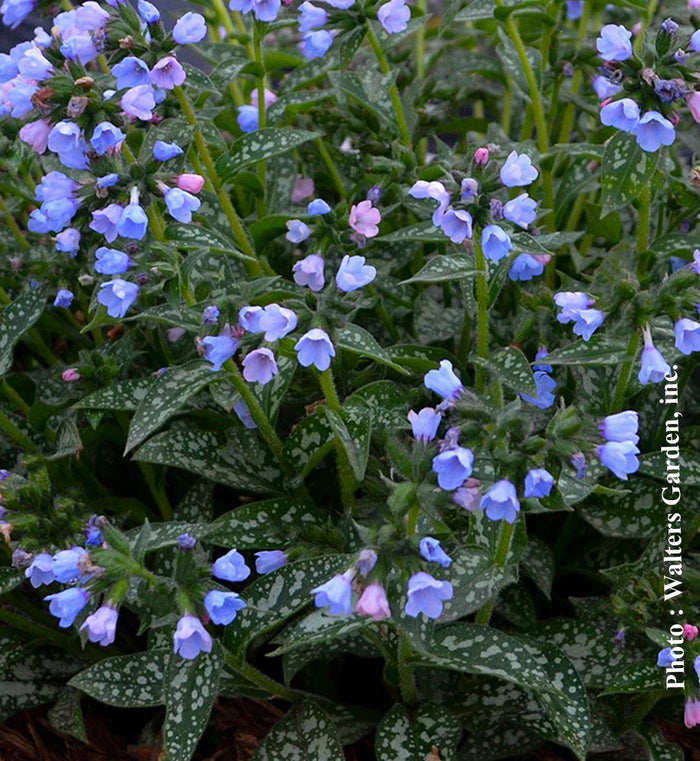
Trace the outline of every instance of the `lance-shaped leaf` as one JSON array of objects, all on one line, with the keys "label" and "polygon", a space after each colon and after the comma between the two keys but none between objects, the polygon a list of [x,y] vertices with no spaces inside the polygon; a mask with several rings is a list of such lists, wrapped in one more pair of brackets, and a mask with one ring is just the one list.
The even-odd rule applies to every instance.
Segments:
[{"label": "lance-shaped leaf", "polygon": [[603,205],[602,215],[606,215],[629,204],[640,195],[644,187],[648,187],[656,168],[659,152],[650,153],[645,151],[638,145],[634,136],[623,132],[618,132],[610,139],[603,156],[601,178]]},{"label": "lance-shaped leaf", "polygon": [[523,353],[515,347],[507,347],[494,353],[487,359],[474,356],[471,358],[474,363],[488,369],[494,377],[516,392],[521,392],[537,398],[537,390],[533,372],[527,359]]},{"label": "lance-shaped leaf", "polygon": [[468,278],[474,278],[476,274],[476,268],[473,260],[465,256],[456,255],[454,256],[439,256],[435,257],[422,267],[420,271],[407,280],[403,281],[402,285],[413,283],[434,283],[458,280]]},{"label": "lance-shaped leaf", "polygon": [[30,329],[43,313],[46,304],[44,288],[38,287],[29,289],[13,302],[6,307],[0,315],[0,375],[4,375],[11,367],[13,359],[13,352],[15,345],[22,335]]},{"label": "lance-shaped leaf", "polygon": [[457,744],[462,734],[462,722],[441,705],[421,705],[414,716],[410,716],[407,709],[401,705],[395,705],[384,717],[377,728],[375,747],[377,761],[415,761],[430,756],[432,747],[438,747],[441,759],[445,761],[455,758]]},{"label": "lance-shaped leaf", "polygon": [[357,325],[352,324],[340,329],[337,334],[337,345],[341,348],[356,353],[374,360],[390,367],[394,370],[402,374],[408,374],[405,369],[393,361],[387,350],[381,347],[372,334]]}]

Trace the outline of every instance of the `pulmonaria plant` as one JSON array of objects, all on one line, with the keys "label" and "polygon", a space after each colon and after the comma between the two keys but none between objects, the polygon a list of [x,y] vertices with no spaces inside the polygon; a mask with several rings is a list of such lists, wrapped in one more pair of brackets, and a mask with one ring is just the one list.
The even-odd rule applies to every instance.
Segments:
[{"label": "pulmonaria plant", "polygon": [[694,2],[671,18],[639,5],[597,6],[576,0],[546,7],[366,0],[232,0],[187,7],[172,21],[148,0],[56,6],[45,0],[1,0],[0,15],[12,28],[43,13],[48,23],[0,56],[0,535],[7,549],[0,577],[2,636],[7,636],[0,718],[57,699],[52,723],[70,713],[77,736],[81,692],[110,705],[139,707],[169,760],[191,760],[219,694],[294,706],[262,742],[258,755],[284,761],[293,747],[322,747],[330,761],[342,758],[341,742],[374,744],[377,757],[512,758],[556,742],[581,761],[604,748],[625,757],[674,745],[682,733],[658,734],[673,715],[689,727],[700,724],[700,644],[688,612],[697,606],[697,402],[692,393],[700,347],[700,166],[695,166],[700,38]]}]

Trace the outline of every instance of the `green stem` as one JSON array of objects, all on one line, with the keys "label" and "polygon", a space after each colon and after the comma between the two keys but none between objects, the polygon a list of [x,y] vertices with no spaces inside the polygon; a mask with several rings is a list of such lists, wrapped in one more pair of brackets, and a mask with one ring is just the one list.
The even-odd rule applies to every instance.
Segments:
[{"label": "green stem", "polygon": [[[488,310],[489,306],[488,279],[487,264],[479,236],[474,237],[477,277],[477,302],[478,306],[477,319],[477,356],[484,359],[488,358],[489,318]],[[486,381],[486,369],[478,365],[476,369],[476,389],[480,392],[484,392]]]},{"label": "green stem", "polygon": [[338,193],[341,199],[345,198],[345,188],[344,183],[323,140],[319,137],[316,137],[314,142],[323,160],[330,175],[336,190]]},{"label": "green stem", "polygon": [[[249,259],[245,261],[246,269],[251,276],[260,276],[264,274],[275,274],[268,265],[264,266],[257,258],[255,251],[241,220],[234,208],[228,195],[225,191],[216,169],[215,164],[206,142],[200,131],[196,128],[194,135],[195,145],[204,164],[206,175],[219,201],[241,250]],[[182,88],[178,86],[173,89],[174,95],[182,107],[188,124],[197,127],[197,120],[190,102],[186,94]]]},{"label": "green stem", "polygon": [[0,211],[4,215],[8,225],[21,248],[29,248],[29,244],[24,235],[18,226],[13,216],[9,211],[2,197],[0,197]]},{"label": "green stem", "polygon": [[[574,124],[576,109],[575,103],[569,102],[565,108],[557,142],[562,143],[568,143]],[[578,40],[582,45],[585,41],[587,36],[591,12],[592,2],[584,2],[583,7],[583,12],[579,23]],[[575,70],[571,85],[571,91],[572,95],[578,94],[580,88],[583,80],[583,73],[580,66]]]},{"label": "green stem", "polygon": [[170,521],[173,517],[173,510],[167,495],[162,485],[157,483],[154,469],[152,465],[148,463],[139,461],[138,464],[140,470],[162,517],[163,521]]},{"label": "green stem", "polygon": [[[426,24],[422,24],[416,34],[416,70],[418,79],[422,81],[425,77],[425,73],[426,69],[425,65],[426,53],[425,49],[426,31]],[[417,147],[418,161],[420,165],[424,164],[427,153],[428,142],[426,136],[419,140]],[[427,0],[417,0],[417,6],[423,15],[427,15],[428,9],[428,4]]]},{"label": "green stem", "polygon": [[22,413],[25,417],[29,415],[30,407],[15,389],[10,386],[4,378],[1,387],[2,392],[7,399],[13,403]]},{"label": "green stem", "polygon": [[622,411],[625,399],[626,390],[631,376],[634,365],[639,344],[639,333],[636,329],[630,339],[626,353],[626,359],[622,367],[615,390],[612,405],[612,413]]},{"label": "green stem", "polygon": [[294,704],[299,702],[303,699],[303,695],[277,682],[249,663],[245,660],[240,661],[227,651],[225,657],[227,663],[231,669],[251,683],[274,696],[278,697]]},{"label": "green stem", "polygon": [[334,411],[340,413],[341,409],[341,404],[335,386],[330,368],[318,374],[320,376],[320,382],[328,407]]},{"label": "green stem", "polygon": [[267,416],[250,389],[233,360],[229,359],[224,364],[234,386],[247,406],[262,436],[276,457],[280,465],[288,474],[292,473],[291,467],[287,461],[284,451],[283,444]]},{"label": "green stem", "polygon": [[[406,119],[405,114],[396,83],[392,82],[390,89],[390,96],[396,115],[400,134],[403,142],[406,146],[411,147],[411,140]],[[380,68],[385,75],[390,74],[391,70],[387,59],[383,51],[374,31],[370,20],[367,20],[367,37],[378,61]]]},{"label": "green stem", "polygon": [[[227,34],[227,40],[236,45],[237,43],[233,36],[236,31],[227,8],[222,0],[212,0],[212,4],[221,24],[224,28]],[[237,82],[231,82],[229,86],[233,99],[237,106],[243,105],[245,100]]]},{"label": "green stem", "polygon": [[390,314],[387,310],[381,295],[373,285],[369,285],[367,288],[368,292],[375,300],[375,310],[382,323],[390,335],[391,339],[395,343],[399,341],[399,334],[397,329]]},{"label": "green stem", "polygon": [[[262,54],[262,39],[264,36],[264,25],[262,22],[254,21],[253,28],[253,42],[255,61],[260,68],[257,78],[258,112],[259,120],[259,129],[263,129],[266,125],[265,88],[265,77],[264,60]],[[263,196],[257,199],[256,206],[258,219],[262,219],[265,215],[266,167],[265,159],[257,164],[258,178],[263,190]]]},{"label": "green stem", "polygon": [[639,218],[637,232],[637,244],[638,254],[641,258],[642,254],[649,248],[650,227],[651,207],[651,194],[649,185],[645,184],[641,193],[639,203]]},{"label": "green stem", "polygon": [[[499,537],[494,560],[494,565],[501,568],[505,566],[507,561],[517,521],[512,523],[503,522],[500,529]],[[495,605],[495,599],[490,599],[478,612],[475,620],[477,624],[488,625],[492,611]]]},{"label": "green stem", "polygon": [[[356,485],[356,480],[346,452],[337,436],[336,439],[336,452],[340,485],[341,499],[344,506],[347,510],[351,509],[354,503],[354,493]],[[330,368],[319,373],[320,382],[328,408],[340,415],[342,409],[339,397],[337,393]]]},{"label": "green stem", "polygon": [[4,412],[0,410],[0,429],[17,445],[25,450],[32,453],[37,451],[37,447],[12,421]]},{"label": "green stem", "polygon": [[409,705],[415,705],[419,703],[419,697],[415,677],[414,669],[410,662],[413,652],[411,644],[406,635],[402,631],[399,636],[397,659],[399,682],[399,687],[403,703]]},{"label": "green stem", "polygon": [[509,78],[506,83],[504,96],[503,97],[503,106],[501,116],[501,126],[505,134],[509,134],[511,129],[512,113],[513,89],[512,83]]}]

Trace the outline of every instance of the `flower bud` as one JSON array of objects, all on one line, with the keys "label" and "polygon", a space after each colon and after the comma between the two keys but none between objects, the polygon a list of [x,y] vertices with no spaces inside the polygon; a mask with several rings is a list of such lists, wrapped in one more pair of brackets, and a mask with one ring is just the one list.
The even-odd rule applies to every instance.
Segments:
[{"label": "flower bud", "polygon": [[489,160],[489,152],[488,148],[484,147],[480,147],[475,151],[473,159],[475,164],[479,166],[486,166]]},{"label": "flower bud", "polygon": [[197,194],[202,190],[205,180],[201,175],[185,173],[177,176],[175,179],[175,183],[178,188],[184,191]]},{"label": "flower bud", "polygon": [[79,372],[74,368],[69,368],[62,372],[62,380],[69,383],[74,382],[80,380],[81,376]]}]

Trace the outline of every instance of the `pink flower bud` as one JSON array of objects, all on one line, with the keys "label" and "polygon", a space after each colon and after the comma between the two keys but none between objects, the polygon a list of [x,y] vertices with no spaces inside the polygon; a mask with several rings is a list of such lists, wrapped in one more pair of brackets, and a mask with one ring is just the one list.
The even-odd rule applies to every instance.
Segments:
[{"label": "pink flower bud", "polygon": [[291,198],[293,203],[298,203],[312,196],[315,191],[315,185],[312,178],[306,178],[301,175],[297,175],[297,177]]},{"label": "pink flower bud", "polygon": [[680,116],[676,111],[669,116],[669,119],[673,125],[678,125],[680,121]]},{"label": "pink flower bud", "polygon": [[688,641],[692,641],[697,638],[699,631],[698,627],[694,625],[684,624],[683,627],[683,637]]},{"label": "pink flower bud", "polygon": [[688,10],[700,9],[700,0],[688,0]]},{"label": "pink flower bud", "polygon": [[540,262],[545,267],[551,260],[551,255],[547,254],[532,254],[533,258]]},{"label": "pink flower bud", "polygon": [[201,175],[184,173],[179,175],[175,178],[175,183],[178,188],[184,191],[197,194],[201,191],[204,185],[205,181]]},{"label": "pink flower bud", "polygon": [[488,148],[484,147],[480,147],[475,151],[473,159],[475,164],[480,166],[484,166],[488,163],[490,154]]},{"label": "pink flower bud", "polygon": [[74,368],[69,368],[62,372],[62,380],[67,383],[78,381],[81,377],[80,373]]},{"label": "pink flower bud", "polygon": [[700,92],[695,91],[686,96],[686,102],[692,115],[694,120],[698,123],[700,123]]},{"label": "pink flower bud", "polygon": [[639,22],[638,22],[633,26],[631,30],[634,37],[638,36],[642,30],[643,26],[641,21]]},{"label": "pink flower bud", "polygon": [[372,617],[374,621],[380,621],[391,616],[391,612],[385,591],[381,584],[376,583],[372,583],[365,589],[356,605],[355,610],[359,615],[368,615]]},{"label": "pink flower bud", "polygon": [[608,105],[612,102],[612,98],[606,98],[600,102],[599,107],[601,109]]}]

